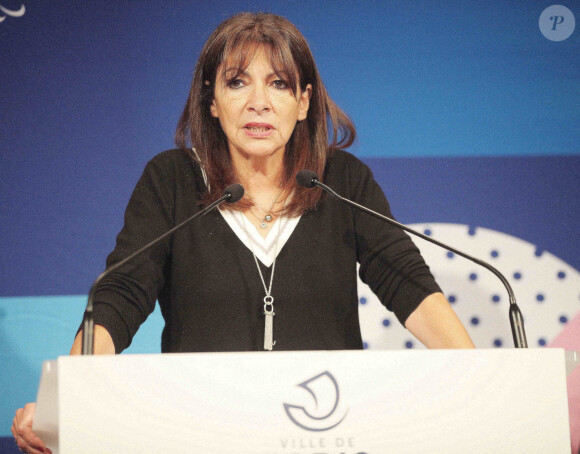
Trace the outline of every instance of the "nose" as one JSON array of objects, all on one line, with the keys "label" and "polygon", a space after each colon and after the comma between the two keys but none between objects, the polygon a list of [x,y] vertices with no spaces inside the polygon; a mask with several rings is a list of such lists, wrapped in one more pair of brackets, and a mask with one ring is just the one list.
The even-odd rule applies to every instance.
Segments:
[{"label": "nose", "polygon": [[247,108],[250,111],[256,112],[259,116],[264,113],[270,111],[271,107],[270,102],[266,88],[263,84],[255,84],[253,88],[250,93],[248,101]]}]

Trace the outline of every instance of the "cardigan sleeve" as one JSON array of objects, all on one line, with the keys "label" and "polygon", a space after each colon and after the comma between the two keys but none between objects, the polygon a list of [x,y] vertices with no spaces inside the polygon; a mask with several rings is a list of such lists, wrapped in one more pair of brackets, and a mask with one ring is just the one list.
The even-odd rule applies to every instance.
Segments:
[{"label": "cardigan sleeve", "polygon": [[[353,209],[353,219],[355,232],[357,259],[360,264],[359,274],[362,281],[368,285],[387,309],[393,311],[403,325],[408,317],[428,295],[441,291],[419,251],[406,233],[399,228],[359,210]],[[370,168],[353,156],[345,153],[347,159],[346,168],[346,181],[349,198],[360,204],[389,217],[393,218],[387,198],[374,178]]]},{"label": "cardigan sleeve", "polygon": [[[129,346],[134,335],[140,326],[154,309],[157,297],[165,282],[164,272],[170,251],[170,237],[140,255],[103,279],[96,291],[94,303],[94,323],[103,325],[112,336],[116,352],[120,352]],[[146,167],[133,192],[125,212],[124,225],[117,237],[115,250],[107,257],[107,267],[120,261],[174,226],[174,198],[171,183],[175,178],[167,155],[161,154],[151,160]]]}]

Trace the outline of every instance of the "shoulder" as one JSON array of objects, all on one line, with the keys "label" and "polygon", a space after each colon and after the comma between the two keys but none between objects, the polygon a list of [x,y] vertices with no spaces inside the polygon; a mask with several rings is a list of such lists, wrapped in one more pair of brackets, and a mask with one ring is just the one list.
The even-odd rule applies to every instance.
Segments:
[{"label": "shoulder", "polygon": [[162,152],[154,156],[147,164],[148,167],[167,168],[182,168],[184,165],[191,168],[195,163],[191,155],[185,151],[180,149],[171,149]]},{"label": "shoulder", "polygon": [[143,173],[143,177],[148,181],[152,180],[165,187],[170,187],[174,188],[182,186],[193,186],[200,193],[205,191],[205,180],[200,166],[194,159],[192,155],[186,151],[179,149],[171,149],[162,152],[151,158],[147,164]]},{"label": "shoulder", "polygon": [[197,180],[199,176],[203,179],[201,172],[201,168],[194,158],[192,154],[181,149],[171,149],[162,152],[153,157],[147,164],[145,172],[150,171],[161,173],[165,175],[170,174],[176,177],[181,176],[193,177]]},{"label": "shoulder", "polygon": [[328,165],[360,164],[364,165],[360,160],[360,159],[355,156],[351,153],[345,150],[339,149],[333,152],[330,156],[327,161]]},{"label": "shoulder", "polygon": [[328,183],[338,184],[342,186],[346,185],[350,187],[359,185],[362,182],[373,179],[373,175],[371,169],[357,157],[347,151],[341,150],[337,150],[328,158],[324,176],[324,180]]},{"label": "shoulder", "polygon": [[337,173],[362,174],[370,173],[370,168],[358,158],[352,154],[344,150],[337,150],[327,159],[326,172],[333,174]]}]

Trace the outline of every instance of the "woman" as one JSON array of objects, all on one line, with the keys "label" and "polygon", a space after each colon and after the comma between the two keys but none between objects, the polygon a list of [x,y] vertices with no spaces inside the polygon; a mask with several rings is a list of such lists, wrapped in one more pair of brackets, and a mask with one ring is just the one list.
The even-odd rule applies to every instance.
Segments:
[{"label": "woman", "polygon": [[[420,341],[430,348],[473,347],[471,340],[446,300],[410,239],[400,230],[324,196],[318,189],[299,188],[294,178],[301,169],[311,169],[340,194],[390,216],[390,208],[368,167],[344,151],[355,139],[355,127],[326,93],[305,39],[292,24],[277,15],[241,13],[225,21],[209,36],[197,64],[189,96],[175,135],[179,149],[161,153],[148,164],[128,204],[124,226],[117,239],[117,246],[108,259],[109,266],[218,198],[229,184],[240,182],[247,193],[239,203],[212,212],[103,281],[95,296],[95,353],[120,353],[129,343],[158,300],[166,323],[162,337],[162,352],[337,349],[362,349],[356,288],[356,264],[360,262],[360,275],[379,298]],[[21,448],[40,453],[45,446],[30,431],[34,406],[17,411],[12,430]],[[77,335],[70,354],[81,353],[81,333]]]}]

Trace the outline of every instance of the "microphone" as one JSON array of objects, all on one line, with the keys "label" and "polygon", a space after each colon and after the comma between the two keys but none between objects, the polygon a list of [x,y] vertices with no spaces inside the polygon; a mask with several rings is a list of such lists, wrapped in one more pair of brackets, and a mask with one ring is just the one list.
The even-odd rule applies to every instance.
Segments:
[{"label": "microphone", "polygon": [[296,176],[297,181],[302,187],[311,188],[317,186],[323,189],[337,199],[347,204],[363,211],[373,216],[423,239],[437,245],[469,260],[489,270],[498,277],[506,289],[509,297],[509,317],[514,344],[516,348],[528,348],[522,313],[517,305],[514,293],[507,279],[494,267],[486,262],[471,256],[448,245],[432,238],[392,219],[354,202],[341,196],[329,187],[318,180],[317,174],[311,170],[303,169]]},{"label": "microphone", "polygon": [[318,180],[317,174],[313,171],[307,169],[303,169],[297,173],[296,178],[298,183],[302,186],[306,188],[311,188],[315,187]]},{"label": "microphone", "polygon": [[87,304],[84,315],[83,320],[82,355],[92,355],[94,350],[94,329],[93,306],[94,295],[97,287],[104,277],[108,275],[150,248],[177,231],[194,220],[205,215],[215,207],[223,202],[234,203],[240,200],[244,194],[244,188],[239,184],[233,184],[226,187],[221,197],[187,219],[131,254],[124,259],[111,266],[101,273],[93,283],[89,292]]}]

